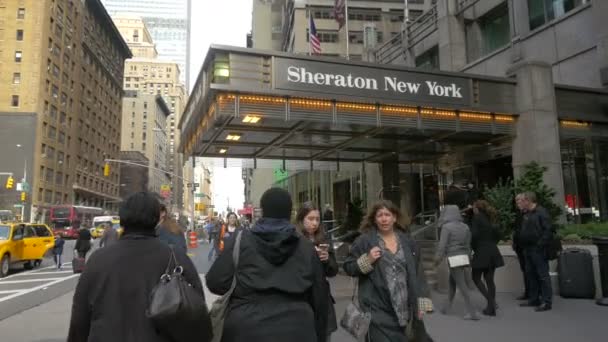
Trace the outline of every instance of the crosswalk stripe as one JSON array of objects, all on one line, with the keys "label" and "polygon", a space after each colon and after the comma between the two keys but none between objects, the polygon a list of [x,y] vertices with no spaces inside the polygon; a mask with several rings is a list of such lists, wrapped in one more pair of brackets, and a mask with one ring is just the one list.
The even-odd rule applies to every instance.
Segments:
[{"label": "crosswalk stripe", "polygon": [[0,291],[0,294],[11,294],[23,291],[24,290],[20,289],[18,290],[10,290]]},{"label": "crosswalk stripe", "polygon": [[48,278],[32,279],[16,280],[4,281],[0,281],[0,285],[7,284],[12,284],[31,283],[36,282],[53,281],[62,279],[66,279],[65,278],[61,278],[56,277],[52,278]]},{"label": "crosswalk stripe", "polygon": [[67,277],[61,278],[57,280],[34,287],[27,290],[12,294],[5,297],[0,298],[0,302],[2,302],[10,300],[14,298],[34,292],[51,286],[56,284],[79,276],[79,274],[75,274]]},{"label": "crosswalk stripe", "polygon": [[73,273],[73,271],[65,270],[61,271],[57,271],[41,272],[36,272],[33,274],[29,274],[32,275],[51,275],[62,274]]}]

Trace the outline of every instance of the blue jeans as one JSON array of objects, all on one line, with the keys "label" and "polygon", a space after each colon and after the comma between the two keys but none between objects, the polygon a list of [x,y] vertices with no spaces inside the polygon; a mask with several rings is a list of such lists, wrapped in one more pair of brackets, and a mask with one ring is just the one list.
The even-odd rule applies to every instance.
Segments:
[{"label": "blue jeans", "polygon": [[524,250],[527,278],[529,289],[529,301],[534,304],[543,303],[552,305],[552,295],[553,297],[551,280],[549,272],[549,261],[546,256],[544,249],[536,247],[531,247]]},{"label": "blue jeans", "polygon": [[57,267],[58,268],[60,268],[62,264],[61,261],[61,256],[60,254],[56,254],[55,256],[54,254],[54,260]]},{"label": "blue jeans", "polygon": [[217,252],[216,246],[215,239],[211,239],[210,242],[211,249],[210,250],[208,256],[208,261],[212,261],[212,259],[216,256]]}]

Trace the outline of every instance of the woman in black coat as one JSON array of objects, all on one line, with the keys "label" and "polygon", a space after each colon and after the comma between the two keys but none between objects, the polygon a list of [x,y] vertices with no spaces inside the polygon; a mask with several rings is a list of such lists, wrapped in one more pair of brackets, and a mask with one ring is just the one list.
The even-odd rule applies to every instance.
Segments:
[{"label": "woman in black coat", "polygon": [[79,233],[75,246],[75,251],[77,251],[79,257],[82,258],[86,258],[86,254],[90,251],[92,247],[91,238],[91,234],[89,230],[84,228],[79,231]]},{"label": "woman in black coat", "polygon": [[[432,304],[428,298],[429,294],[424,275],[417,258],[417,247],[402,226],[398,224],[401,215],[397,207],[389,201],[379,201],[372,209],[362,224],[362,233],[353,244],[343,267],[347,274],[358,279],[358,305],[362,310],[371,314],[371,322],[368,333],[368,342],[381,342],[408,341],[406,331],[409,324],[425,329],[420,320],[424,313],[431,310]],[[423,331],[425,341],[431,340]]]},{"label": "woman in black coat", "polygon": [[[478,200],[473,205],[474,214],[471,231],[472,236],[471,241],[471,246],[474,254],[471,263],[473,274],[473,279],[477,287],[487,301],[487,307],[483,311],[484,315],[492,316],[496,316],[496,288],[494,280],[495,269],[504,266],[504,261],[497,246],[500,239],[500,234],[495,224],[496,220],[496,210],[490,206],[488,202],[484,200]],[[482,275],[486,283],[482,282]]]},{"label": "woman in black coat", "polygon": [[[324,230],[320,223],[320,211],[312,203],[308,202],[303,205],[299,210],[296,217],[296,226],[299,232],[313,243],[319,259],[323,265],[324,273],[326,278],[330,278],[335,277],[338,273],[339,268],[331,242],[327,240]],[[327,326],[328,342],[330,339],[331,334],[337,330],[337,322],[335,309],[334,307],[335,301],[329,290],[328,304],[329,311],[328,313]],[[329,283],[326,279],[326,287],[330,289]]]},{"label": "woman in black coat", "polygon": [[[143,192],[134,194],[123,203],[120,209],[120,218],[124,231],[120,240],[109,246],[101,249],[92,255],[80,278],[74,294],[69,332],[67,342],[106,341],[155,342],[206,342],[211,340],[211,324],[208,315],[189,321],[181,321],[171,326],[171,331],[158,329],[146,315],[151,291],[158,283],[167,268],[171,253],[170,248],[156,237],[155,230],[160,214],[159,203],[155,195]],[[183,275],[187,282],[204,297],[202,285],[198,273],[189,257],[179,250],[175,250],[175,256],[179,265],[183,267]]]}]

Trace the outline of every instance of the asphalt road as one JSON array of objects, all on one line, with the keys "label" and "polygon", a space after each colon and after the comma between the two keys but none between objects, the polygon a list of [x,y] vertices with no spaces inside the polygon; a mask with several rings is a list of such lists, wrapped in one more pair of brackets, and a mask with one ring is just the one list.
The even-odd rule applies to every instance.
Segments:
[{"label": "asphalt road", "polygon": [[44,259],[41,265],[33,270],[28,271],[23,269],[21,266],[13,268],[8,276],[0,279],[0,321],[16,314],[52,300],[73,290],[78,280],[79,275],[73,274],[71,267],[72,253],[75,241],[66,241],[63,258],[64,267],[61,270],[57,270],[53,260],[49,258]]}]

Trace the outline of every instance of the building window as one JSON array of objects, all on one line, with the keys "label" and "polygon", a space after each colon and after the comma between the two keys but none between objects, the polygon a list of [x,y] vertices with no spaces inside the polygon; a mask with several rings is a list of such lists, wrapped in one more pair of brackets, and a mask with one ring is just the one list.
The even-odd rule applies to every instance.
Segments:
[{"label": "building window", "polygon": [[471,22],[466,26],[467,50],[468,61],[470,62],[487,55],[509,44],[510,40],[510,33],[509,12],[507,3],[505,2],[490,11],[481,17],[475,22]]},{"label": "building window", "polygon": [[24,31],[22,29],[18,29],[16,32],[16,40],[19,41],[23,41],[24,37]]},{"label": "building window", "polygon": [[15,62],[19,62],[18,63],[22,62],[22,51],[15,51]]},{"label": "building window", "polygon": [[13,84],[20,84],[21,82],[21,73],[13,73]]},{"label": "building window", "polygon": [[25,8],[19,8],[17,12],[17,19],[24,19],[25,17]]},{"label": "building window", "polygon": [[[337,43],[339,40],[339,35],[337,31],[318,31],[317,36],[318,34],[320,42],[327,43]],[[308,28],[306,36],[306,38],[308,43],[309,39]]]},{"label": "building window", "polygon": [[12,95],[11,104],[12,107],[19,107],[19,96],[17,95]]},{"label": "building window", "polygon": [[577,7],[589,2],[588,0],[528,0],[528,8],[530,29],[533,30],[561,16]]},{"label": "building window", "polygon": [[433,47],[417,57],[416,56],[415,63],[417,68],[426,69],[439,69],[439,54],[438,45]]},{"label": "building window", "polygon": [[142,151],[145,151],[146,149],[146,143],[142,143]]}]

